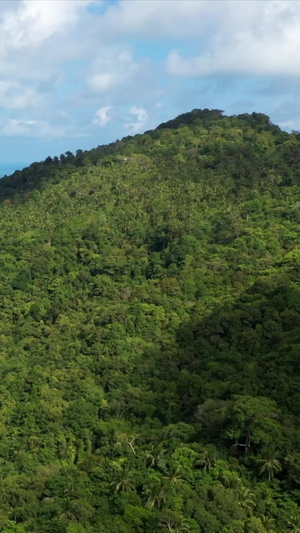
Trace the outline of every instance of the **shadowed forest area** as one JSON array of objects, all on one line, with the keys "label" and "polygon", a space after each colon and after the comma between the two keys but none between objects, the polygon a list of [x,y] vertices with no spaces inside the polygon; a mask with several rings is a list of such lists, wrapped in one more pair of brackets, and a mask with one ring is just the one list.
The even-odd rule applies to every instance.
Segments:
[{"label": "shadowed forest area", "polygon": [[300,134],[283,132],[264,115],[256,113],[227,117],[219,110],[205,110],[184,114],[148,132],[87,151],[70,152],[35,164],[0,180],[0,530],[6,533],[231,533],[300,533],[300,377],[299,370],[300,326]]}]

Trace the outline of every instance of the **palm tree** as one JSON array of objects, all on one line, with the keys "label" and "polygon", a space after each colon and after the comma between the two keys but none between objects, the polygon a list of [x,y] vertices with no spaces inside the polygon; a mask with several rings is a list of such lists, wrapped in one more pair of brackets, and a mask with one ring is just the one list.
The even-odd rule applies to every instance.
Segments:
[{"label": "palm tree", "polygon": [[254,493],[252,492],[248,489],[244,487],[243,487],[239,493],[238,495],[239,501],[238,500],[238,505],[245,510],[248,515],[251,515],[252,513],[253,508],[255,505],[254,497]]},{"label": "palm tree", "polygon": [[204,453],[200,455],[198,459],[196,460],[194,465],[196,468],[200,466],[201,467],[202,467],[205,472],[209,471],[212,467],[214,463],[214,460],[209,456],[208,452],[204,452]]},{"label": "palm tree", "polygon": [[274,502],[274,493],[270,486],[265,485],[263,488],[263,490],[261,493],[261,497],[263,501],[265,506],[267,509],[272,506],[272,505]]},{"label": "palm tree", "polygon": [[120,492],[132,492],[134,489],[134,487],[130,481],[130,474],[127,470],[123,470],[121,478],[117,481],[113,481],[110,486],[114,486],[115,492],[119,493]]},{"label": "palm tree", "polygon": [[181,484],[183,481],[183,475],[182,470],[180,466],[172,466],[169,471],[165,471],[166,476],[165,474],[164,478],[169,480],[171,484]]},{"label": "palm tree", "polygon": [[183,517],[179,516],[176,512],[170,510],[166,510],[166,511],[163,518],[162,523],[164,527],[168,532],[175,533],[187,533],[190,531],[190,527]]},{"label": "palm tree", "polygon": [[267,460],[263,459],[258,461],[259,462],[257,463],[261,465],[260,474],[266,473],[268,477],[269,482],[273,479],[275,474],[280,472],[282,469],[280,462],[276,459],[269,459]]},{"label": "palm tree", "polygon": [[276,524],[275,525],[275,520],[271,517],[269,517],[265,515],[261,515],[260,518],[263,525],[266,530],[269,531],[273,532]]},{"label": "palm tree", "polygon": [[160,450],[162,449],[156,447],[152,448],[151,452],[147,453],[147,457],[146,455],[147,461],[147,467],[150,468],[155,468],[159,466],[160,461],[162,461],[164,450]]},{"label": "palm tree", "polygon": [[63,500],[62,507],[62,511],[60,515],[59,516],[59,520],[77,521],[76,515],[76,511],[75,507],[74,502],[67,498]]},{"label": "palm tree", "polygon": [[145,508],[151,509],[155,507],[159,509],[163,506],[166,500],[166,493],[161,481],[158,479],[151,479],[148,485],[144,488],[143,492],[146,497],[145,504]]},{"label": "palm tree", "polygon": [[291,517],[291,518],[289,522],[288,523],[289,532],[292,533],[300,533],[300,513],[298,513]]},{"label": "palm tree", "polygon": [[178,520],[180,521],[173,521],[171,522],[167,521],[163,521],[163,523],[166,529],[171,533],[187,533],[190,531],[190,527],[188,523],[183,520]]}]

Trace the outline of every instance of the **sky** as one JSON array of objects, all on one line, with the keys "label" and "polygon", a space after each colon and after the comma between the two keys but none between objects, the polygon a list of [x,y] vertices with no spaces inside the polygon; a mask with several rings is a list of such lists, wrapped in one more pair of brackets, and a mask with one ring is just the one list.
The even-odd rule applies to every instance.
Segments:
[{"label": "sky", "polygon": [[0,166],[9,163],[19,166],[78,149],[87,149],[154,128],[162,122],[195,108],[221,109],[227,114],[261,112],[270,116],[273,122],[288,130],[300,130],[300,1],[292,0],[75,0],[1,0],[0,5]]}]

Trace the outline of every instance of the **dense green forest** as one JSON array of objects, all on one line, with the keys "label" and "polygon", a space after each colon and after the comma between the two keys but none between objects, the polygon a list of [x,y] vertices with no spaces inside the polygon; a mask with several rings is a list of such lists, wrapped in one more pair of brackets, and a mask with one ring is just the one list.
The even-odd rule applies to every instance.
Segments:
[{"label": "dense green forest", "polygon": [[69,152],[33,165],[0,180],[0,347],[0,531],[8,533],[300,533],[300,134],[283,132],[264,115],[256,113],[227,117],[219,110],[195,110],[161,125],[155,130],[88,151]]}]

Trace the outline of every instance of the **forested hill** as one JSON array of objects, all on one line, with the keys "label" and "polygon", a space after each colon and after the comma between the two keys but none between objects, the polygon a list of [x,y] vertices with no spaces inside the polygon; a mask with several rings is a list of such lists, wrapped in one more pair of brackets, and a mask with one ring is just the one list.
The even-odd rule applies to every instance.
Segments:
[{"label": "forested hill", "polygon": [[88,151],[71,152],[43,161],[0,181],[0,293],[0,532],[14,533],[300,533],[300,161],[300,134],[287,134],[260,113],[227,117],[218,110],[195,110],[161,125],[155,130]]}]

